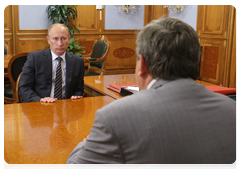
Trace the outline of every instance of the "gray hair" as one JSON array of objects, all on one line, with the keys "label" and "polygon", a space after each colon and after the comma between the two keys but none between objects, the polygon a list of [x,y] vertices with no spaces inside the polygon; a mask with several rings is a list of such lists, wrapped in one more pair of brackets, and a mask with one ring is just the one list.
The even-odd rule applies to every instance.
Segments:
[{"label": "gray hair", "polygon": [[187,24],[176,18],[171,18],[167,17],[165,18],[161,18],[158,20],[154,20],[143,28],[138,35],[136,42],[137,44],[136,48],[137,54],[137,60],[139,59],[138,56],[140,54],[143,56],[148,67],[149,73],[153,78],[161,78],[167,80],[171,80],[182,77],[187,78],[197,79],[198,73],[198,65],[200,58],[200,46],[197,34],[192,27]]},{"label": "gray hair", "polygon": [[48,29],[47,37],[48,36],[49,36],[51,29],[55,26],[60,26],[64,27],[67,31],[67,32],[70,37],[70,33],[68,27],[63,24],[59,23],[54,23],[56,24],[52,24]]}]

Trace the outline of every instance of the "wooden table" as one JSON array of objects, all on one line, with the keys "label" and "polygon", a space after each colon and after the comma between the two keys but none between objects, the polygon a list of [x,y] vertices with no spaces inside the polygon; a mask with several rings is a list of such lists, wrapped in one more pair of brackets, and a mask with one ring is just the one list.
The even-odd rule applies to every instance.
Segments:
[{"label": "wooden table", "polygon": [[[87,95],[92,96],[109,96],[115,99],[118,99],[123,97],[118,93],[114,91],[107,88],[109,84],[125,84],[136,83],[135,76],[135,74],[125,74],[121,75],[111,75],[93,76],[88,76],[84,77],[84,91]],[[217,85],[215,84],[206,82],[198,80],[196,80],[199,84],[203,84],[206,86],[213,85]]]},{"label": "wooden table", "polygon": [[135,76],[134,74],[124,74],[122,75],[111,75],[93,76],[85,76],[84,79],[84,92],[89,95],[92,96],[109,96],[115,99],[118,99],[124,97],[122,96],[116,92],[107,88],[109,84],[123,84],[136,83]]},{"label": "wooden table", "polygon": [[218,85],[211,83],[199,80],[196,80],[196,82],[199,82],[197,83],[202,84],[206,86],[212,86],[213,85],[218,86]]},{"label": "wooden table", "polygon": [[101,97],[88,97],[76,100],[67,99],[65,100],[60,100],[55,103],[49,103],[51,104],[36,102],[4,105],[4,155],[6,163],[15,164],[65,164],[69,155],[79,142],[88,136],[93,123],[96,110],[114,101],[114,99],[107,96]]}]

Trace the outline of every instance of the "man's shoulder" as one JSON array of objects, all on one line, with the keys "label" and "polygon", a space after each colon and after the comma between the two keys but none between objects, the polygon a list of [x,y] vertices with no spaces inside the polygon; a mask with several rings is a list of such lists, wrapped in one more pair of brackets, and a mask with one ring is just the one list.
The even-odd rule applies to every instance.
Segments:
[{"label": "man's shoulder", "polygon": [[41,54],[45,53],[49,51],[49,49],[44,49],[40,50],[29,52],[31,54]]},{"label": "man's shoulder", "polygon": [[[144,98],[145,103],[143,104],[147,104],[147,102],[151,102],[151,99],[153,95],[153,91],[152,93],[151,90],[144,90],[140,91],[135,94],[129,95],[131,96],[126,96],[122,98],[118,99],[111,103],[101,109],[104,112],[111,112],[111,115],[125,112],[130,109],[131,110],[136,106],[141,107],[141,102]],[[111,111],[115,110],[114,111],[114,112]]]}]

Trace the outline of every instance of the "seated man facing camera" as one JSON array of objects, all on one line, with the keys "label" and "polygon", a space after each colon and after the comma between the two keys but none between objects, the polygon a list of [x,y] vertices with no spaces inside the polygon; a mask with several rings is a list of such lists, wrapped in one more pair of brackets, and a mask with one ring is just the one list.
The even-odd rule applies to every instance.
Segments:
[{"label": "seated man facing camera", "polygon": [[37,101],[46,102],[54,102],[58,99],[74,99],[81,98],[83,94],[84,88],[84,60],[80,57],[70,53],[66,51],[68,47],[68,45],[70,38],[70,34],[68,29],[65,25],[57,23],[49,27],[48,31],[47,40],[50,45],[50,49],[41,50],[29,53],[27,60],[23,68],[22,73],[20,80],[19,87],[19,94],[23,101],[24,102],[33,102]]},{"label": "seated man facing camera", "polygon": [[198,74],[198,65],[200,58],[200,46],[197,34],[191,26],[175,18],[161,18],[150,23],[141,30],[136,41],[137,60],[135,74],[137,83],[141,91],[135,94],[119,99],[100,109],[96,113],[94,123],[87,139],[77,145],[68,158],[67,163],[120,163],[141,164],[145,163],[154,164],[225,164],[234,163],[236,158],[236,102],[228,97],[208,90],[205,86],[200,84],[195,81]]}]

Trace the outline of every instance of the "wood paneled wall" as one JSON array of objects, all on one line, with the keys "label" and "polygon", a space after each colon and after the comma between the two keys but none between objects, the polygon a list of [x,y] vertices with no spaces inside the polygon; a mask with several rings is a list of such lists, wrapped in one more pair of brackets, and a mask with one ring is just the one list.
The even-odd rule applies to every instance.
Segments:
[{"label": "wood paneled wall", "polygon": [[[24,30],[24,29],[19,30],[19,17],[18,6],[16,5],[10,5],[5,8],[4,15],[4,43],[9,45],[10,47],[8,51],[9,54],[16,54],[25,52],[29,52],[44,49],[48,44],[46,38],[47,33],[47,29],[42,29],[36,30],[38,29],[32,30],[28,29]],[[6,29],[5,25],[9,25],[9,28]],[[10,29],[9,33],[6,31]]]},{"label": "wood paneled wall", "polygon": [[[105,9],[97,10],[95,5],[77,5],[78,15],[78,20],[73,22],[81,32],[79,33],[75,33],[74,37],[80,39],[76,42],[78,42],[80,46],[84,46],[86,53],[82,55],[90,53],[93,47],[94,41],[99,38],[100,35],[105,35],[111,43],[109,54],[106,62],[105,73],[103,74],[115,74],[130,73],[134,73],[135,69],[136,59],[135,43],[138,30],[105,30]],[[11,5],[6,8],[4,14],[4,43],[8,45],[9,47],[8,53],[14,54],[39,50],[44,49],[48,44],[46,40],[47,30],[25,30],[19,29],[18,5],[11,6]],[[152,20],[152,19],[156,19],[164,15],[167,15],[167,10],[160,5],[145,5],[145,12],[144,23],[146,24]]]},{"label": "wood paneled wall", "polygon": [[228,87],[232,87],[236,88],[236,9],[232,12],[234,12],[233,27],[232,30],[231,30],[233,34],[232,35],[232,45],[230,47],[230,52],[231,50],[230,54],[231,58],[230,62],[229,77],[229,82]]},{"label": "wood paneled wall", "polygon": [[236,87],[236,27],[236,10],[233,6],[227,5],[198,5],[198,16],[197,31],[202,49],[201,61],[200,78],[202,80],[217,84],[218,85],[228,87]]},{"label": "wood paneled wall", "polygon": [[13,17],[12,17],[14,14],[13,6],[9,6],[5,8],[4,13],[4,43],[6,46],[8,51],[6,52],[9,54],[15,53],[14,52],[14,48],[13,43],[14,45],[13,36],[14,38],[13,33],[14,31],[13,30],[14,26],[13,28],[14,21],[13,23]]}]

